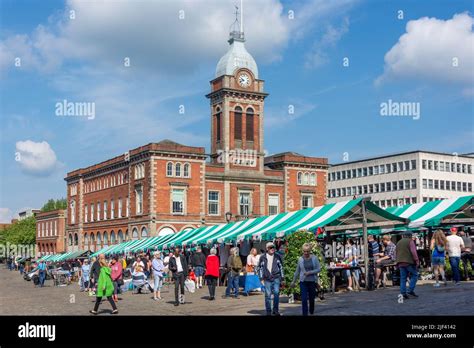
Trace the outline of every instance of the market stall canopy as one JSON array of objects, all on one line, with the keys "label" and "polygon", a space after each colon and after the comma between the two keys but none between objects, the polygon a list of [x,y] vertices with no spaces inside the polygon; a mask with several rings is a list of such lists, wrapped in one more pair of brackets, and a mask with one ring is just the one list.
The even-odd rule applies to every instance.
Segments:
[{"label": "market stall canopy", "polygon": [[474,199],[474,195],[469,195],[451,199],[439,200],[421,203],[411,204],[401,206],[387,207],[386,211],[397,216],[409,219],[410,221],[408,225],[409,228],[438,226],[442,224],[467,223],[474,223],[474,217],[473,209]]},{"label": "market stall canopy", "polygon": [[74,251],[70,252],[60,255],[60,257],[56,258],[55,261],[62,261],[77,258],[87,253],[87,252],[83,250],[78,250],[80,251]]}]

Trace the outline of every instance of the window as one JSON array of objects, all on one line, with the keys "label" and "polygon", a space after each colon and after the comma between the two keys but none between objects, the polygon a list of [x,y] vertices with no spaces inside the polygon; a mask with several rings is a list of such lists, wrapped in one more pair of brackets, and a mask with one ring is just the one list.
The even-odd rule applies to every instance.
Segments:
[{"label": "window", "polygon": [[404,188],[404,181],[400,180],[402,181],[398,181],[398,188],[399,190],[403,190]]},{"label": "window", "polygon": [[106,220],[107,220],[107,211],[108,213],[107,201],[104,201],[103,206],[103,219]]},{"label": "window", "polygon": [[175,175],[176,177],[180,177],[181,175],[181,165],[180,163],[176,163],[175,168]]},{"label": "window", "polygon": [[238,106],[235,108],[234,115],[234,139],[237,140],[242,140],[242,108]]},{"label": "window", "polygon": [[247,110],[246,117],[246,137],[247,141],[254,141],[254,112],[252,108],[248,108]]},{"label": "window", "polygon": [[446,172],[450,172],[451,170],[451,166],[450,162],[446,162],[445,165],[445,170]]},{"label": "window", "polygon": [[391,182],[387,182],[386,184],[387,190],[386,188],[387,192],[392,191]]},{"label": "window", "polygon": [[142,186],[140,186],[135,189],[136,201],[136,214],[142,214],[143,212],[143,193]]},{"label": "window", "polygon": [[166,176],[170,177],[173,176],[173,163],[168,161],[167,166]]},{"label": "window", "polygon": [[472,174],[472,165],[468,165],[467,168],[467,172],[468,174]]},{"label": "window", "polygon": [[416,179],[412,179],[411,182],[411,189],[415,189],[417,188],[416,181],[417,181]]},{"label": "window", "polygon": [[111,209],[110,218],[113,219],[115,218],[115,210],[114,201],[112,198],[110,205]]},{"label": "window", "polygon": [[128,196],[126,199],[126,217],[129,217],[130,213],[130,200]]},{"label": "window", "polygon": [[445,162],[441,161],[440,163],[439,161],[439,170],[441,171],[445,171]]},{"label": "window", "polygon": [[248,192],[239,192],[239,214],[242,216],[248,216],[250,213],[250,193]]},{"label": "window", "polygon": [[379,191],[379,184],[375,184],[374,187],[374,193],[378,193]]},{"label": "window", "polygon": [[71,224],[75,224],[76,209],[75,205],[75,201],[73,199],[70,203],[70,210]]},{"label": "window", "polygon": [[392,172],[397,172],[397,163],[392,163]]},{"label": "window", "polygon": [[268,211],[269,215],[275,215],[279,213],[279,195],[275,194],[269,194],[268,199]]},{"label": "window", "polygon": [[147,238],[148,236],[147,230],[144,226],[141,230],[141,238]]},{"label": "window", "polygon": [[100,221],[100,215],[101,211],[100,206],[100,202],[97,202],[97,221]]},{"label": "window", "polygon": [[122,200],[120,197],[118,200],[118,218],[121,218],[122,216]]},{"label": "window", "polygon": [[316,173],[311,173],[310,176],[310,185],[312,186],[316,186]]},{"label": "window", "polygon": [[371,185],[368,185],[368,192],[369,194],[373,192],[373,184],[369,184]]},{"label": "window", "polygon": [[416,170],[416,160],[411,160],[411,168],[409,169],[413,170]]},{"label": "window", "polygon": [[451,163],[451,172],[456,172],[456,164],[455,163]]},{"label": "window", "polygon": [[405,180],[404,183],[404,189],[406,190],[410,189],[410,180]]},{"label": "window", "polygon": [[457,191],[461,191],[461,182],[457,182]]},{"label": "window", "polygon": [[104,247],[108,245],[108,235],[106,231],[105,233],[104,231],[103,236]]},{"label": "window", "polygon": [[219,111],[216,115],[216,141],[219,142],[220,142],[221,138],[221,112]]},{"label": "window", "polygon": [[443,190],[445,189],[445,181],[444,180],[440,180],[440,189]]},{"label": "window", "polygon": [[[297,183],[298,185],[302,185],[302,174],[303,173],[299,172],[297,174]],[[334,174],[333,172],[332,174]]]},{"label": "window", "polygon": [[351,177],[354,178],[356,177],[356,173],[357,173],[356,169],[352,169],[352,173]]},{"label": "window", "polygon": [[138,233],[138,231],[135,227],[132,231],[132,240],[137,240],[139,236]]},{"label": "window", "polygon": [[86,204],[84,208],[85,209],[84,220],[85,223],[89,222],[88,221],[88,207]]},{"label": "window", "polygon": [[101,233],[99,232],[97,232],[97,236],[96,241],[98,246],[100,246],[102,242],[102,240]]},{"label": "window", "polygon": [[472,183],[468,183],[468,192],[472,192]]},{"label": "window", "polygon": [[172,213],[175,214],[184,214],[184,189],[172,189],[171,193],[172,203]]},{"label": "window", "polygon": [[381,183],[380,186],[380,192],[385,192],[385,183]]},{"label": "window", "polygon": [[95,221],[94,220],[94,205],[92,202],[90,206],[91,211],[90,218],[91,222]]},{"label": "window", "polygon": [[411,203],[413,204],[417,203],[417,198],[416,197],[412,197],[411,199]]},{"label": "window", "polygon": [[363,185],[363,194],[367,194],[368,192],[368,186],[367,185]]},{"label": "window", "polygon": [[183,176],[187,178],[190,177],[190,165],[187,163],[185,163],[183,167]]},{"label": "window", "polygon": [[466,173],[466,164],[462,164],[462,173]]},{"label": "window", "polygon": [[428,179],[428,189],[433,189],[433,180],[432,179]]},{"label": "window", "polygon": [[361,177],[362,175],[362,168],[357,168],[357,177]]},{"label": "window", "polygon": [[219,191],[209,191],[208,194],[208,214],[211,215],[219,215]]},{"label": "window", "polygon": [[368,175],[371,176],[375,173],[373,173],[373,168],[371,165],[368,169]]},{"label": "window", "polygon": [[362,170],[362,176],[365,176],[363,177],[367,176],[367,167],[364,167]]},{"label": "window", "polygon": [[384,174],[385,172],[385,165],[380,165],[379,168],[379,172],[380,174]]},{"label": "window", "polygon": [[433,169],[433,161],[432,160],[428,160],[428,169],[431,170]]},{"label": "window", "polygon": [[439,162],[438,161],[434,161],[434,170],[439,170]]},{"label": "window", "polygon": [[111,244],[115,244],[116,240],[115,233],[114,231],[111,231],[110,236],[110,240]]},{"label": "window", "polygon": [[301,205],[302,209],[312,208],[313,206],[313,195],[311,194],[302,194],[301,199]]},{"label": "window", "polygon": [[304,173],[303,178],[303,185],[308,185],[309,183],[309,175],[308,173]]},{"label": "window", "polygon": [[427,179],[423,179],[422,182],[422,187],[423,189],[427,189],[428,187],[427,183]]},{"label": "window", "polygon": [[373,169],[373,173],[374,175],[378,175],[379,173],[379,166],[374,166]]},{"label": "window", "polygon": [[422,169],[427,169],[427,161],[426,160],[422,160]]}]

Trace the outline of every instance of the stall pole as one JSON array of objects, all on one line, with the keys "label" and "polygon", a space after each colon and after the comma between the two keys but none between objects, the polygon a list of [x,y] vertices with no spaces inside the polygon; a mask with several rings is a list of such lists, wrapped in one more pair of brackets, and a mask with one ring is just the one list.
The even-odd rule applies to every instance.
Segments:
[{"label": "stall pole", "polygon": [[368,243],[368,237],[367,224],[366,209],[365,200],[364,198],[361,202],[362,212],[362,227],[363,231],[364,249],[364,260],[365,280],[366,278],[365,285],[366,289],[368,289],[369,285],[369,272]]}]

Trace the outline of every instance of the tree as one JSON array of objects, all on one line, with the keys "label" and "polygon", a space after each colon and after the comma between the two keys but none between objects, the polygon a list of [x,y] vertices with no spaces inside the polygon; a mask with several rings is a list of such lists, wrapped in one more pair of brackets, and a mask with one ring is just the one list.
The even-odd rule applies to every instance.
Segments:
[{"label": "tree", "polygon": [[50,199],[45,203],[41,209],[42,212],[46,212],[55,210],[60,209],[66,209],[67,207],[67,202],[65,198],[60,198],[62,199],[53,200],[55,199]]},{"label": "tree", "polygon": [[[312,246],[312,253],[318,257],[321,266],[321,270],[319,276],[319,283],[323,289],[329,289],[329,279],[326,265],[324,259],[323,251],[314,234],[304,230],[302,231],[298,231],[292,234],[288,238],[288,245],[284,259],[284,265],[285,281],[288,286],[292,282],[294,273],[296,269],[298,260],[302,253],[302,245],[309,242]],[[292,293],[298,296],[300,295],[300,290],[298,286],[294,288],[285,287],[282,292],[288,295]]]},{"label": "tree", "polygon": [[4,229],[2,236],[3,237],[0,243],[4,244],[8,243],[18,245],[30,245],[35,244],[36,236],[36,220],[34,216],[18,221]]}]

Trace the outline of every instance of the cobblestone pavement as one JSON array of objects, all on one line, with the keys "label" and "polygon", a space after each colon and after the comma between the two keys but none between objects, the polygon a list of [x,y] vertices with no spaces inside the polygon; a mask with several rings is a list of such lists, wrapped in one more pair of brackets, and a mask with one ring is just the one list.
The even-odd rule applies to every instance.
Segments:
[{"label": "cobblestone pavement", "polygon": [[[317,301],[315,315],[472,315],[472,299],[474,295],[474,282],[462,282],[460,287],[455,287],[450,283],[447,287],[433,288],[432,282],[418,285],[416,291],[421,296],[417,299],[411,299],[398,304],[398,288],[389,288],[375,291],[343,292],[327,295],[324,301]],[[47,281],[45,288],[35,288],[32,282],[27,282],[16,272],[10,272],[0,265],[0,315],[89,315],[88,311],[92,309],[95,298],[80,292],[77,283],[65,287],[53,287],[51,281]],[[220,286],[217,290],[216,300],[211,302],[207,300],[207,288],[199,289],[193,294],[186,293],[186,304],[173,307],[174,287],[170,285],[169,289],[165,286],[162,296],[163,301],[153,301],[150,294],[138,294],[134,295],[129,292],[122,294],[118,306],[121,315],[265,315],[263,294],[256,293],[249,296],[242,296],[238,299],[222,299],[224,288]],[[287,296],[281,296],[281,311],[282,315],[301,315],[301,304],[289,304]],[[109,303],[105,300],[98,311],[107,314],[111,311]]]}]

